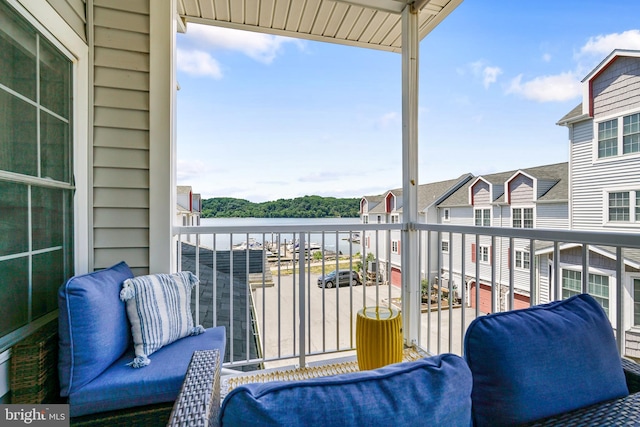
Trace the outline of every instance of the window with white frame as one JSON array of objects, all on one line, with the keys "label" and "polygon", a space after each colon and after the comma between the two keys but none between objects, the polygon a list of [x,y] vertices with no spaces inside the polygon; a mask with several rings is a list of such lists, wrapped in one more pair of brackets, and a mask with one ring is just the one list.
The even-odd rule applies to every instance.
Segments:
[{"label": "window with white frame", "polygon": [[449,253],[449,241],[443,240],[441,243],[441,251],[444,253]]},{"label": "window with white frame", "polygon": [[395,240],[394,239],[391,243],[392,247],[391,246],[392,253],[397,254],[399,253],[399,241]]},{"label": "window with white frame", "polygon": [[[604,275],[594,274],[590,273],[588,276],[588,293],[598,301],[608,315],[609,313],[609,277]],[[563,269],[562,272],[562,295],[563,299],[582,293],[582,272],[573,270]]]},{"label": "window with white frame", "polygon": [[390,220],[391,218],[391,223],[398,223],[399,221],[399,215],[397,214],[392,214]]},{"label": "window with white frame", "polygon": [[483,208],[481,209],[474,209],[474,218],[475,226],[482,226],[487,227],[491,225],[491,219],[490,214],[491,210],[488,208]]},{"label": "window with white frame", "polygon": [[617,156],[621,153],[623,155],[636,153],[640,153],[640,112],[628,115],[611,119],[597,123],[597,158],[603,158]]},{"label": "window with white frame", "polygon": [[533,208],[512,208],[512,228],[533,228],[534,224]]},{"label": "window with white frame", "polygon": [[479,256],[480,262],[487,263],[489,263],[489,255],[490,251],[488,246],[480,246],[479,249]]},{"label": "window with white frame", "polygon": [[607,211],[606,213],[608,222],[640,223],[640,190],[632,190],[628,191],[613,191],[608,193],[606,197],[607,205]]},{"label": "window with white frame", "polygon": [[450,210],[447,208],[446,207],[443,211],[443,221],[450,221]]},{"label": "window with white frame", "polygon": [[377,223],[381,223],[381,215],[377,215]]},{"label": "window with white frame", "polygon": [[634,307],[633,305],[634,311],[634,326],[640,326],[640,278],[633,278],[633,283]]},{"label": "window with white frame", "polygon": [[516,268],[529,270],[530,268],[530,253],[527,251],[519,250],[515,250],[515,266]]},{"label": "window with white frame", "polygon": [[365,213],[362,217],[362,221],[364,224],[368,224],[369,222],[369,216],[366,214]]},{"label": "window with white frame", "polygon": [[3,273],[3,314],[0,318],[0,337],[20,328],[41,317],[57,310],[57,289],[73,273],[73,196],[74,192],[72,164],[73,151],[72,104],[73,66],[69,56],[59,50],[49,38],[4,2],[0,3],[0,129],[0,269]]},{"label": "window with white frame", "polygon": [[615,156],[617,155],[617,134],[618,132],[617,119],[613,119],[604,122],[598,123],[598,157],[601,158]]}]

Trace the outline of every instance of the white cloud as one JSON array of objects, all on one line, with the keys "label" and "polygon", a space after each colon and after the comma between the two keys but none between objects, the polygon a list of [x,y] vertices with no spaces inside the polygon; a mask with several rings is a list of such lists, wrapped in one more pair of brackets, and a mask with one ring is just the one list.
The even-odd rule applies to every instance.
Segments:
[{"label": "white cloud", "polygon": [[211,49],[228,50],[240,52],[255,60],[266,64],[270,64],[282,50],[284,45],[288,43],[294,44],[303,50],[304,46],[302,41],[290,38],[259,33],[204,25],[191,25],[190,23],[187,34],[191,43],[207,50]]},{"label": "white cloud", "polygon": [[182,49],[177,49],[177,65],[178,69],[190,75],[203,77],[208,76],[217,79],[221,79],[223,75],[218,61],[205,52],[197,50],[190,51],[186,51]]},{"label": "white cloud", "polygon": [[590,38],[587,42],[579,51],[576,56],[579,58],[587,55],[594,56],[598,56],[603,58],[615,49],[640,49],[640,30],[630,30],[620,33],[614,33],[606,35],[600,35]]},{"label": "white cloud", "polygon": [[486,61],[480,60],[469,64],[468,66],[473,74],[477,77],[481,78],[483,82],[483,86],[488,89],[490,85],[496,82],[499,75],[502,74],[502,69],[499,67],[486,65]]},{"label": "white cloud", "polygon": [[552,58],[551,54],[547,53],[544,53],[542,57],[542,60],[545,62],[550,62]]},{"label": "white cloud", "polygon": [[483,69],[483,84],[486,90],[493,82],[494,84],[497,80],[498,75],[502,74],[502,70],[498,67],[490,67],[488,66]]},{"label": "white cloud", "polygon": [[[523,81],[523,75],[521,74],[511,80],[506,93],[519,95],[527,99],[543,102],[566,101],[579,97],[582,93],[581,80],[589,71],[615,49],[640,49],[640,30],[630,30],[620,33],[615,33],[590,37],[587,41],[574,55],[575,66],[572,71],[566,71],[558,74],[535,77],[527,81]],[[548,54],[544,54],[542,59],[548,63],[552,57]]]},{"label": "white cloud", "polygon": [[567,101],[581,95],[581,85],[579,80],[574,72],[566,72],[556,75],[542,76],[523,82],[521,74],[511,80],[510,84],[506,91],[507,94],[516,94],[528,99],[540,102],[561,101]]},{"label": "white cloud", "polygon": [[[214,171],[214,169],[208,164],[198,160],[177,160],[177,181],[182,185],[191,185],[188,181],[196,179],[202,179],[202,177]],[[198,191],[194,188],[196,192]]]}]

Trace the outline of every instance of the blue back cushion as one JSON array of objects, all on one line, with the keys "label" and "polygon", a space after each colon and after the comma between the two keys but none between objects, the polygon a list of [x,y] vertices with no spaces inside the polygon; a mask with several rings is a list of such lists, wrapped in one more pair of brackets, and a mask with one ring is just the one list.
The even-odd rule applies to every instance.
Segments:
[{"label": "blue back cushion", "polygon": [[471,374],[463,359],[453,354],[446,354],[412,362],[399,363],[374,370],[300,381],[250,384],[235,388],[224,399],[219,418],[221,426],[317,426],[338,425],[344,426],[387,425],[407,426],[418,425],[469,426],[471,421]]},{"label": "blue back cushion", "polygon": [[88,274],[70,278],[59,290],[58,296],[59,308],[59,359],[58,368],[62,396],[67,396],[97,377],[125,352],[130,345],[131,337],[124,303],[119,296],[123,281],[134,276],[126,263],[122,262],[109,268]]},{"label": "blue back cushion", "polygon": [[611,325],[601,306],[590,295],[582,294],[560,301],[525,309],[479,317],[472,322],[467,331],[464,344],[465,357],[473,374],[473,390],[472,394],[474,422],[476,426],[503,426],[528,422],[611,399],[626,396],[628,392]]}]

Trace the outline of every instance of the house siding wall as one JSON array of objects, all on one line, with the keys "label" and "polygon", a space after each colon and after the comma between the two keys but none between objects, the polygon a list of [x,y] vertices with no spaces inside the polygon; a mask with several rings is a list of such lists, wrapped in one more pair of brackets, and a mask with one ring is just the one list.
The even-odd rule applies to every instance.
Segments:
[{"label": "house siding wall", "polygon": [[149,0],[114,1],[106,0],[95,0],[94,5],[94,121],[93,164],[93,215],[94,269],[104,268],[122,260],[127,262],[135,274],[146,274],[149,270],[149,168],[149,49]]},{"label": "house siding wall", "polygon": [[637,108],[638,102],[638,97],[640,97],[640,62],[635,58],[625,58],[619,58],[612,63],[596,78],[592,81],[594,116],[597,119],[601,117],[620,113],[633,108]]},{"label": "house siding wall", "polygon": [[86,6],[84,0],[46,0],[65,21],[85,42],[87,41],[86,30]]},{"label": "house siding wall", "polygon": [[531,204],[533,200],[533,180],[525,175],[520,175],[515,178],[509,183],[510,191],[510,200],[512,205],[521,204]]},{"label": "house siding wall", "polygon": [[480,181],[474,185],[472,190],[473,194],[473,204],[476,206],[485,206],[491,203],[491,197],[489,189],[489,185],[486,182]]},{"label": "house siding wall", "polygon": [[537,205],[535,222],[536,228],[551,229],[568,229],[569,225],[569,211],[568,204],[566,203],[541,204]]}]

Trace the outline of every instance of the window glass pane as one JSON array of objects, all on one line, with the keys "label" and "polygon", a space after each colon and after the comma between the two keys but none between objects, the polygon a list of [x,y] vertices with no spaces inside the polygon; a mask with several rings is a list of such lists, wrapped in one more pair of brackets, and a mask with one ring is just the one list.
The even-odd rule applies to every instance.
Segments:
[{"label": "window glass pane", "polygon": [[32,229],[33,249],[36,250],[59,246],[63,246],[64,211],[63,208],[63,190],[33,187],[32,192]]},{"label": "window glass pane", "polygon": [[40,104],[66,119],[70,118],[69,110],[70,106],[71,62],[56,49],[45,39],[41,37],[40,42]]},{"label": "window glass pane", "polygon": [[623,118],[623,152],[624,154],[636,152],[640,152],[640,112]]},{"label": "window glass pane", "polygon": [[1,89],[0,90],[0,170],[8,171],[37,177],[37,111],[35,107]]},{"label": "window glass pane", "polygon": [[589,287],[588,291],[600,304],[603,308],[608,315],[609,313],[609,277],[607,276],[593,274],[589,274]]},{"label": "window glass pane", "polygon": [[629,221],[629,192],[616,192],[614,193],[609,193],[609,221]]},{"label": "window glass pane", "polygon": [[617,119],[607,121],[598,124],[598,158],[607,157],[617,155]]},{"label": "window glass pane", "polygon": [[490,209],[484,209],[483,212],[483,226],[489,226],[491,225],[490,220]]},{"label": "window glass pane", "polygon": [[565,299],[574,295],[581,293],[581,272],[570,270],[562,270],[562,298]]},{"label": "window glass pane", "polygon": [[523,210],[524,222],[523,224],[524,228],[533,228],[533,209],[531,208],[524,208]]},{"label": "window glass pane", "polygon": [[57,291],[60,286],[65,280],[63,252],[62,249],[39,254],[33,256],[33,283],[32,306],[32,314],[34,320],[57,309]]},{"label": "window glass pane", "polygon": [[[0,256],[21,253],[28,251],[28,217],[27,213],[28,199],[28,187],[25,185],[0,181]],[[5,275],[0,281],[5,280]]]},{"label": "window glass pane", "polygon": [[477,209],[475,211],[474,209],[475,222],[475,226],[480,226],[482,225],[481,210]]},{"label": "window glass pane", "polygon": [[634,289],[634,325],[636,326],[640,326],[640,279],[633,279]]},{"label": "window glass pane", "polygon": [[0,295],[2,295],[3,312],[0,318],[0,336],[4,335],[26,324],[28,320],[28,257],[23,257],[4,261],[0,261],[0,271],[3,277],[0,281]]},{"label": "window glass pane", "polygon": [[522,213],[521,209],[513,209],[513,220],[512,227],[517,228],[521,228],[522,226]]},{"label": "window glass pane", "polygon": [[640,222],[640,190],[636,190],[635,193],[636,197],[635,202],[635,220],[636,222]]},{"label": "window glass pane", "polygon": [[68,128],[68,124],[43,111],[41,113],[41,156],[42,160],[41,171],[42,178],[50,178],[55,180],[70,183],[69,171],[70,167],[69,155],[70,145]]},{"label": "window glass pane", "polygon": [[35,101],[36,97],[36,33],[19,17],[3,3],[0,3],[0,84],[7,86],[16,92],[30,99]]}]

